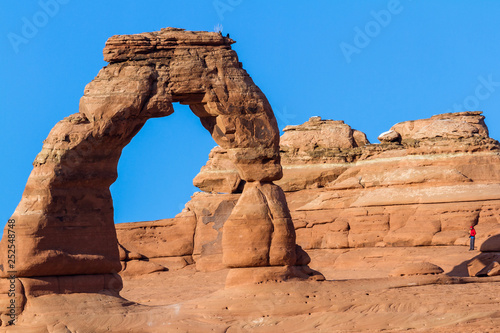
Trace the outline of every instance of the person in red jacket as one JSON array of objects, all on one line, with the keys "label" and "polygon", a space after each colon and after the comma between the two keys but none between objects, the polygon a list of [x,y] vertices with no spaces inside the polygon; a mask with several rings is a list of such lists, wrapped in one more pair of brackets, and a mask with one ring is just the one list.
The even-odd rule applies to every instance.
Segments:
[{"label": "person in red jacket", "polygon": [[474,246],[475,240],[476,232],[473,225],[472,227],[471,225],[470,230],[470,247],[469,251],[470,251],[474,250]]}]

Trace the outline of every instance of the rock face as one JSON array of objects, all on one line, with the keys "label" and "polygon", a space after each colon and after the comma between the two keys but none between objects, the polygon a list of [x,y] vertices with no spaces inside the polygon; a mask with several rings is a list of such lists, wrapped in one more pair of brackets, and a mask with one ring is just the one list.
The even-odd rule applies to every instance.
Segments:
[{"label": "rock face", "polygon": [[[21,201],[12,217],[16,224],[16,271],[28,295],[48,292],[95,292],[110,289],[110,281],[114,279],[112,289],[119,292],[121,283],[116,274],[122,269],[113,218],[113,208],[109,187],[117,178],[117,164],[122,150],[149,118],[168,116],[173,112],[172,102],[188,104],[217,143],[223,148],[241,180],[245,182],[243,192],[226,221],[227,232],[223,234],[224,264],[231,267],[244,267],[295,264],[295,233],[283,192],[271,182],[283,177],[279,154],[279,132],[271,107],[266,98],[243,68],[231,46],[234,41],[215,32],[192,32],[168,27],[157,32],[111,37],[106,44],[103,57],[109,63],[85,89],[78,112],[60,121],[51,131],[36,159]],[[142,251],[161,256],[193,254],[192,234],[197,226],[193,216],[183,216],[182,227],[167,223],[164,227],[173,232],[166,247],[148,245],[148,241],[155,241],[158,236],[130,228],[133,245],[123,236],[122,241],[127,250],[124,256]],[[2,267],[7,267],[7,242],[4,236],[0,245]],[[258,211],[254,212],[247,206],[258,205]],[[8,274],[4,269],[0,275],[7,278]],[[240,242],[243,235],[248,242]],[[186,242],[182,237],[192,238]]]},{"label": "rock face", "polygon": [[180,257],[193,254],[193,235],[195,231],[196,221],[194,214],[182,213],[175,218],[156,221],[142,222],[131,224],[120,224],[116,225],[117,236],[124,251],[124,257],[120,260],[133,259],[139,259],[143,257],[143,253],[147,253],[147,258],[176,257]]},{"label": "rock face", "polygon": [[[284,177],[276,182],[285,192],[296,234],[297,243],[305,250],[403,246],[465,246],[468,242],[468,230],[471,225],[476,225],[478,247],[483,251],[498,251],[498,235],[500,231],[500,144],[488,136],[488,130],[480,111],[438,115],[427,119],[399,123],[392,127],[381,144],[370,144],[363,133],[352,129],[341,121],[322,120],[315,116],[304,124],[285,128],[280,147]],[[229,216],[238,197],[243,196],[255,204],[255,209],[236,214],[252,219],[258,215],[261,222],[269,212],[266,207],[259,209],[265,200],[264,189],[252,187],[252,192],[240,194],[243,181],[238,175],[237,169],[231,162],[226,149],[218,146],[211,151],[209,160],[193,182],[207,193],[196,194],[188,205],[198,221],[203,220],[207,214],[215,216],[219,207],[224,207],[224,216]],[[198,269],[206,271],[208,262],[211,267],[220,267],[222,251],[220,239],[226,226],[221,220],[217,223],[199,223],[194,236],[195,248],[207,250],[196,252],[195,259]],[[248,248],[253,245],[252,241],[269,242],[261,239],[252,240],[248,238]],[[269,223],[263,223],[259,228],[270,228]],[[200,213],[202,205],[211,208]]]}]

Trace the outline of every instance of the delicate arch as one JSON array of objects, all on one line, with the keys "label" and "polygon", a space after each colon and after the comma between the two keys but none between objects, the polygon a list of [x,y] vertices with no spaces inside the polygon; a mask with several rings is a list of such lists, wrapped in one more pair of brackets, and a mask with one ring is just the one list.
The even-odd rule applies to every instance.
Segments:
[{"label": "delicate arch", "polygon": [[[231,46],[235,42],[217,33],[185,31],[181,29],[166,28],[158,32],[111,37],[106,43],[104,57],[109,63],[86,88],[80,103],[79,112],[60,121],[51,131],[36,159],[21,201],[12,218],[16,220],[17,236],[17,261],[16,270],[19,277],[32,278],[31,285],[38,285],[43,276],[61,277],[56,284],[61,289],[62,282],[79,275],[111,275],[121,270],[113,218],[113,206],[109,187],[117,178],[117,166],[122,150],[149,118],[168,116],[173,112],[172,102],[188,104],[217,143],[227,150],[246,185],[241,197],[224,227],[223,241],[224,263],[230,267],[281,266],[296,264],[295,233],[283,192],[271,182],[282,177],[279,155],[279,131],[271,108],[265,96],[246,73]],[[95,289],[107,288],[110,283],[108,278],[95,278]],[[6,253],[6,242],[3,238],[1,245],[2,252]]]}]

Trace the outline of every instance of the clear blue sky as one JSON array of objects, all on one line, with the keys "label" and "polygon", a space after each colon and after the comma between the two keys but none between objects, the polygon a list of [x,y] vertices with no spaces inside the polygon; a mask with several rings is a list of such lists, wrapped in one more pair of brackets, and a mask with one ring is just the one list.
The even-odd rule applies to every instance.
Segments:
[{"label": "clear blue sky", "polygon": [[[341,1],[269,1],[231,0],[209,1],[126,1],[27,0],[22,1],[3,1],[0,5],[0,64],[1,68],[0,157],[0,227],[10,217],[19,202],[34,159],[51,128],[61,119],[78,111],[78,103],[85,87],[105,64],[101,53],[105,42],[111,35],[140,33],[170,26],[194,30],[213,30],[218,23],[237,43],[233,45],[245,68],[267,96],[276,114],[280,126],[302,123],[312,116],[341,120],[366,133],[372,142],[377,142],[376,137],[399,121],[423,118],[461,108],[483,110],[492,137],[500,139],[500,31],[499,26],[500,2],[493,0],[463,1],[459,0]],[[166,118],[150,120],[124,151],[119,166],[119,178],[112,187],[116,222],[140,221],[172,217],[178,213],[196,190],[191,181],[207,159],[209,151],[215,144],[188,108],[177,105],[175,114]],[[43,5],[56,2],[59,7]]]}]

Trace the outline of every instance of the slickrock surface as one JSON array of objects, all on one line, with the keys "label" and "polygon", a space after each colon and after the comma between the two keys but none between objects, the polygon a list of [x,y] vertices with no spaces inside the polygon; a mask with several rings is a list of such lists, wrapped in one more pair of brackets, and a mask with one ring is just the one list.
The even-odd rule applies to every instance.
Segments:
[{"label": "slickrock surface", "polygon": [[444,272],[442,268],[438,266],[428,262],[419,262],[415,263],[406,264],[393,270],[388,276],[402,276],[423,275],[431,275],[440,274]]},{"label": "slickrock surface", "polygon": [[[463,247],[429,247],[395,248],[399,252],[391,254],[388,248],[378,248],[379,252],[371,253],[369,248],[346,250],[317,250],[316,251],[337,251],[337,259],[330,259],[331,263],[344,262],[329,276],[329,281],[272,283],[223,288],[228,269],[207,273],[197,272],[192,265],[176,271],[167,271],[125,278],[122,295],[133,302],[102,294],[47,295],[31,299],[18,325],[2,331],[9,332],[243,332],[392,332],[448,332],[458,333],[481,332],[496,332],[500,324],[500,277],[466,278],[454,277],[452,260],[459,264],[476,256]],[[436,258],[447,274],[400,277],[387,277],[395,262],[404,265],[414,260],[431,261]],[[352,278],[340,279],[350,272]]]}]

